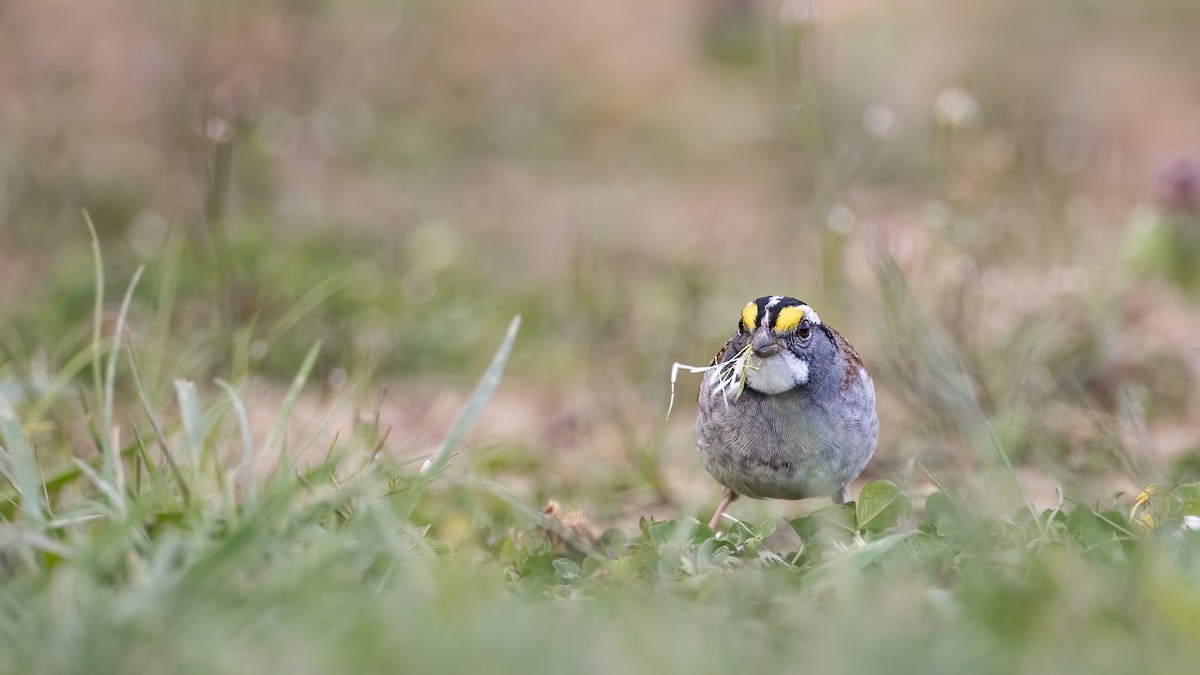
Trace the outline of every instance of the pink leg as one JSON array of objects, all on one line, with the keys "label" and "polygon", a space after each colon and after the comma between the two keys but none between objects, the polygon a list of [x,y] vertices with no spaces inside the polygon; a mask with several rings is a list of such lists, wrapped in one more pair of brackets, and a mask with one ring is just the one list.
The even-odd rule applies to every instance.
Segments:
[{"label": "pink leg", "polygon": [[724,496],[708,525],[715,532],[723,514],[728,506],[739,496],[727,487],[724,492]]}]

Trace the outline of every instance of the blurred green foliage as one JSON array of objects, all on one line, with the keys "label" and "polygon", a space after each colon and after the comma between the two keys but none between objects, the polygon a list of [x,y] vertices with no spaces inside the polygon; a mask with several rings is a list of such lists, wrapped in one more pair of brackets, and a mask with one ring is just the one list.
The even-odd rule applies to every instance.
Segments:
[{"label": "blurred green foliage", "polygon": [[[162,459],[175,441],[189,446],[169,468],[139,443],[128,451],[98,440],[101,456],[129,458],[93,467],[83,461],[66,480],[40,478],[35,453],[8,398],[0,398],[1,467],[13,481],[0,538],[0,669],[27,672],[261,672],[320,672],[345,668],[482,669],[510,672],[715,672],[801,663],[828,672],[960,672],[967,667],[980,672],[1176,672],[1197,658],[1196,617],[1200,615],[1200,483],[1183,484],[1168,492],[1152,485],[1129,502],[1102,507],[1067,501],[1052,509],[993,512],[967,491],[934,491],[915,514],[908,497],[888,480],[868,483],[855,503],[829,506],[790,522],[800,548],[780,551],[774,522],[732,524],[720,535],[694,519],[642,520],[638,532],[597,534],[577,516],[530,509],[504,487],[442,473],[445,464],[495,388],[516,334],[516,322],[433,466],[416,471],[376,455],[379,430],[365,427],[335,443],[325,461],[288,471],[288,455],[304,448],[284,448],[283,467],[258,484],[222,457],[239,444],[239,426],[222,423],[246,404],[236,388],[228,386],[226,402],[179,404],[184,437],[159,438]],[[244,438],[246,457],[272,458],[276,435],[261,443]],[[315,360],[311,351],[290,389],[301,392]],[[143,399],[141,415],[160,418],[160,403]],[[106,387],[95,401],[102,408],[113,402]],[[285,402],[278,419],[286,422],[292,404]]]}]

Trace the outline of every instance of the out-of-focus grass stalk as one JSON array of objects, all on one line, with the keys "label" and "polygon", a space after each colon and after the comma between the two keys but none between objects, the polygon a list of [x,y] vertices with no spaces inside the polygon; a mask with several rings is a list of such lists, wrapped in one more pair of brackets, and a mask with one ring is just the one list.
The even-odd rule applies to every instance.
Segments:
[{"label": "out-of-focus grass stalk", "polygon": [[217,384],[225,390],[236,414],[241,435],[243,455],[243,473],[242,498],[243,504],[247,506],[253,503],[256,494],[255,481],[255,451],[252,432],[247,412],[244,403],[234,387],[223,380],[218,379]]},{"label": "out-of-focus grass stalk", "polygon": [[130,364],[130,369],[143,410],[151,426],[170,471],[174,477],[182,495],[185,505],[191,501],[190,489],[181,469],[168,442],[158,415],[152,404],[142,377],[136,349],[130,348],[128,352]]},{"label": "out-of-focus grass stalk", "polygon": [[[291,384],[265,443],[261,448],[264,453],[272,452],[283,436],[293,408],[310,376],[320,350],[320,343],[316,343],[308,352]],[[286,449],[281,449],[277,467],[274,475],[276,480],[282,479],[290,465],[287,459]]]},{"label": "out-of-focus grass stalk", "polygon": [[[976,393],[976,381],[954,343],[932,316],[925,312],[909,287],[903,273],[893,258],[884,251],[875,251],[871,259],[884,312],[881,330],[892,337],[889,358],[893,362],[912,362],[912,368],[899,370],[898,376],[919,378],[905,383],[910,396],[922,397],[920,404],[927,419],[954,427],[970,450],[975,461],[994,470],[1002,468],[1007,472],[1006,480],[1012,482],[1025,505],[1032,506],[992,428]],[[919,455],[913,458],[921,462]]]},{"label": "out-of-focus grass stalk", "polygon": [[127,289],[119,311],[112,339],[112,344],[105,375],[102,403],[102,427],[99,434],[104,444],[104,476],[106,480],[114,481],[119,470],[118,464],[121,460],[116,454],[113,438],[115,385],[117,366],[126,322],[134,291],[145,268],[138,267]]},{"label": "out-of-focus grass stalk", "polygon": [[422,494],[429,484],[441,474],[454,454],[459,444],[478,418],[483,408],[499,386],[507,361],[511,353],[520,325],[520,315],[512,320],[504,339],[465,407],[438,450],[418,474],[409,488],[402,492],[397,512],[402,520],[409,520]]},{"label": "out-of-focus grass stalk", "polygon": [[93,331],[91,344],[93,385],[96,402],[103,401],[101,350],[104,297],[104,275],[103,262],[98,235],[88,212],[84,210],[83,215],[90,234],[95,280],[95,287],[93,313]]},{"label": "out-of-focus grass stalk", "polygon": [[13,465],[13,475],[19,495],[21,508],[24,513],[29,528],[34,532],[43,533],[46,521],[46,505],[42,502],[43,486],[40,471],[34,451],[23,431],[20,420],[8,399],[0,393],[0,435]]},{"label": "out-of-focus grass stalk", "polygon": [[157,293],[154,316],[148,342],[151,358],[146,362],[144,383],[157,394],[161,394],[164,383],[163,374],[166,362],[168,343],[179,285],[179,271],[182,267],[181,262],[187,242],[186,235],[175,234],[167,239],[162,262],[157,266],[161,269]]}]

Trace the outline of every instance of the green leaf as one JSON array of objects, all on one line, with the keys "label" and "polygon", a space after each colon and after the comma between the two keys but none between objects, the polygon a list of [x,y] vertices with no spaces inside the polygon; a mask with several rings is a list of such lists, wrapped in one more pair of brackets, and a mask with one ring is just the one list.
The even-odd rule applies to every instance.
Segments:
[{"label": "green leaf", "polygon": [[853,508],[848,505],[831,505],[817,510],[805,517],[788,521],[793,529],[800,537],[806,541],[812,538],[820,531],[829,531],[837,537],[847,539],[851,538],[857,529],[857,524]]},{"label": "green leaf", "polygon": [[679,521],[673,520],[659,522],[652,522],[647,525],[645,529],[646,538],[648,539],[652,547],[656,549],[661,549],[670,543],[679,527]]},{"label": "green leaf", "polygon": [[551,563],[557,575],[565,581],[572,581],[582,579],[585,577],[583,569],[575,562],[568,558],[556,558]]},{"label": "green leaf", "polygon": [[1180,484],[1173,491],[1176,496],[1185,501],[1189,499],[1200,499],[1200,482]]},{"label": "green leaf", "polygon": [[905,548],[913,562],[915,563],[935,580],[953,563],[954,553],[953,549],[942,540],[938,538],[925,533],[915,533],[904,541]]},{"label": "green leaf", "polygon": [[1200,483],[1188,483],[1177,486],[1171,493],[1181,502],[1179,511],[1180,515],[1200,515]]},{"label": "green leaf", "polygon": [[599,554],[591,553],[584,560],[582,566],[582,570],[585,577],[589,577],[596,572],[604,568],[611,560]]},{"label": "green leaf", "polygon": [[729,558],[732,551],[718,539],[708,539],[697,546],[689,548],[690,555],[683,559],[684,570],[691,575],[696,575],[713,569],[720,568]]},{"label": "green leaf", "polygon": [[1107,511],[1096,513],[1096,516],[1107,525],[1112,528],[1114,532],[1123,537],[1134,539],[1138,538],[1134,526],[1129,520],[1126,513],[1116,510],[1107,510]]},{"label": "green leaf", "polygon": [[924,508],[925,519],[919,526],[919,529],[932,535],[945,538],[955,538],[967,529],[966,520],[961,506],[956,499],[943,492],[939,491],[927,496]]},{"label": "green leaf", "polygon": [[961,511],[957,503],[943,492],[938,491],[930,494],[926,499],[925,506],[925,519],[929,524],[937,526],[940,530],[943,525],[953,525],[961,519]]},{"label": "green leaf", "polygon": [[[920,533],[910,532],[897,532],[880,538],[836,556],[836,564],[842,566],[863,570],[889,553],[898,546],[902,545],[909,537],[921,535]],[[823,564],[828,565],[828,560]]]},{"label": "green leaf", "polygon": [[660,550],[670,545],[681,546],[691,544],[698,544],[712,538],[715,534],[707,526],[690,517],[681,521],[671,520],[647,524],[645,531],[646,537],[655,549]]},{"label": "green leaf", "polygon": [[901,517],[911,514],[911,505],[907,497],[901,494],[894,483],[884,480],[878,480],[865,485],[861,492],[856,507],[857,524],[860,531],[869,532],[878,532],[895,526]]},{"label": "green leaf", "polygon": [[751,528],[752,537],[756,539],[765,539],[774,533],[777,528],[777,524],[775,520],[770,520],[762,523],[755,527]]},{"label": "green leaf", "polygon": [[1067,531],[1086,547],[1094,546],[1113,540],[1114,529],[1099,518],[1087,505],[1081,503],[1076,505],[1066,519]]}]

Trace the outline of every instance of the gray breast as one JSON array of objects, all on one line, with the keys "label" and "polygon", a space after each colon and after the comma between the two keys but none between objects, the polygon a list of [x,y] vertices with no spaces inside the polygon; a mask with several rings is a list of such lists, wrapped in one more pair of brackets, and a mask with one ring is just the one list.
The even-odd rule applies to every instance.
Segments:
[{"label": "gray breast", "polygon": [[873,386],[868,376],[846,389],[816,382],[773,396],[747,389],[735,400],[712,392],[713,377],[711,372],[703,381],[699,398],[700,412],[696,427],[698,453],[709,472],[721,483],[735,492],[753,498],[796,499],[831,495],[859,475],[874,452],[878,436],[878,427]]}]

